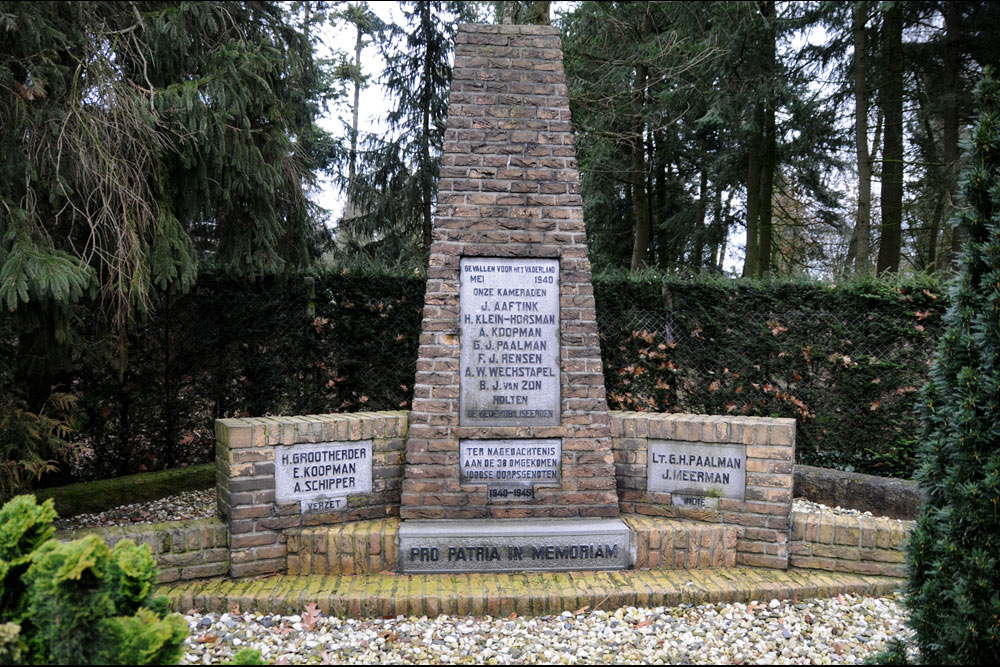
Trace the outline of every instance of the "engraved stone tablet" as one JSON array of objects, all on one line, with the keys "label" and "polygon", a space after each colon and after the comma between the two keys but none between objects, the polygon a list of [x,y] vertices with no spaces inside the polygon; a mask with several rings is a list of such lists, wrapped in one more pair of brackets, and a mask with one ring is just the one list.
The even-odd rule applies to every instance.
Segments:
[{"label": "engraved stone tablet", "polygon": [[275,447],[275,500],[279,503],[301,501],[301,512],[327,511],[345,509],[348,495],[372,493],[372,441],[367,441],[314,443]]},{"label": "engraved stone tablet", "polygon": [[619,519],[557,520],[536,519],[530,520],[450,521],[406,521],[401,524],[398,535],[398,550],[401,573],[413,573],[548,571],[572,571],[598,569],[626,569],[631,563],[629,528]]},{"label": "engraved stone tablet", "polygon": [[554,259],[502,258],[467,258],[460,263],[461,379],[460,424],[464,426],[509,426],[556,425],[560,424],[559,281],[559,261]]},{"label": "engraved stone tablet", "polygon": [[538,484],[560,486],[561,439],[542,439],[520,440],[460,440],[460,466],[462,483],[486,483],[488,488],[487,495],[488,502],[523,502],[532,500],[534,496],[534,486]]},{"label": "engraved stone tablet", "polygon": [[744,499],[745,493],[746,449],[744,445],[656,441],[650,440],[648,447],[647,490],[653,492],[668,492],[682,497],[675,504],[689,506],[709,506],[708,502],[702,505],[690,499],[694,497],[716,498],[720,497]]}]

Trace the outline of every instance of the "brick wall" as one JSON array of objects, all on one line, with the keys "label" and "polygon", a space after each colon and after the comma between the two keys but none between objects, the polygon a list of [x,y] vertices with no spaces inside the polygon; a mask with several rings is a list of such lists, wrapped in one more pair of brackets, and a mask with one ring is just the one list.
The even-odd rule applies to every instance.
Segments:
[{"label": "brick wall", "polygon": [[[792,498],[795,430],[794,420],[783,419],[628,412],[611,412],[612,442],[621,510],[623,514],[639,514],[729,524],[737,527],[737,565],[788,568],[788,537]],[[739,444],[746,446],[746,483],[744,499],[720,498],[716,509],[674,507],[670,493],[647,492],[647,456],[649,440],[670,440],[686,442]]]},{"label": "brick wall", "polygon": [[400,520],[394,518],[382,519],[292,530],[287,534],[287,575],[329,574],[374,574],[395,570],[397,563],[396,540]]},{"label": "brick wall", "polygon": [[731,525],[670,519],[633,514],[622,517],[631,530],[635,547],[635,559],[634,568],[638,570],[677,569],[710,569],[734,567],[736,563],[738,528]]},{"label": "brick wall", "polygon": [[[332,575],[376,574],[396,568],[396,537],[399,526],[397,518],[289,530],[287,537],[287,575],[327,574]],[[632,543],[635,550],[634,568],[639,570],[706,569],[733,567],[736,561],[737,528],[729,525],[675,520],[639,515],[624,516],[624,521],[632,531]]]},{"label": "brick wall", "polygon": [[[247,576],[281,571],[285,568],[287,552],[285,531],[292,528],[379,518],[398,514],[408,413],[400,411],[384,412],[216,420],[217,491],[220,514],[228,524],[232,576]],[[274,458],[276,446],[304,443],[373,440],[372,493],[349,496],[346,507],[340,510],[302,514],[299,502],[279,504],[275,502]]]},{"label": "brick wall", "polygon": [[[401,504],[401,518],[441,519],[617,516],[609,426],[577,168],[558,29],[548,26],[463,25],[459,27],[430,258]],[[459,425],[459,293],[461,257],[554,258],[560,261],[560,347],[561,425],[545,427],[463,427]],[[459,483],[459,440],[467,438],[562,438],[561,486],[538,487],[531,505],[487,505],[486,486]]]},{"label": "brick wall", "polygon": [[146,544],[150,549],[159,569],[158,583],[163,583],[227,575],[229,568],[229,552],[226,525],[217,519],[201,519],[158,523],[107,527],[74,531],[59,531],[55,537],[64,542],[94,533],[111,546],[124,539],[130,539],[137,544]]},{"label": "brick wall", "polygon": [[858,515],[832,515],[828,513],[795,512],[792,516],[790,552],[790,564],[795,567],[841,572],[905,577],[905,544],[915,522],[887,518]]}]

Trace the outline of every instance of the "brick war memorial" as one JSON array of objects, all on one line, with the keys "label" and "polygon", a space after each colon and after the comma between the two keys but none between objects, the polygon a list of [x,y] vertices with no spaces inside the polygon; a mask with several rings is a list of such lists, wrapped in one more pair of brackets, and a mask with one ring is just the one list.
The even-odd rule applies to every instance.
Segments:
[{"label": "brick war memorial", "polygon": [[226,419],[216,421],[218,511],[228,532],[228,576],[237,578],[278,573],[289,575],[443,574],[750,568],[780,571],[792,566],[871,575],[901,575],[903,531],[858,520],[842,526],[827,518],[792,517],[795,421],[785,419],[608,411],[571,121],[558,31],[545,25],[461,25],[458,35],[411,411]]}]

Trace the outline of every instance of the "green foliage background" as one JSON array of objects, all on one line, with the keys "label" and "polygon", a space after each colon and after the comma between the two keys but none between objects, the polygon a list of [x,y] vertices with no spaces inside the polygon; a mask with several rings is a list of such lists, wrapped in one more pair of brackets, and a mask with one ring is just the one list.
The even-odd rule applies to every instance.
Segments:
[{"label": "green foliage background", "polygon": [[[77,397],[76,432],[70,439],[88,452],[71,476],[45,478],[46,484],[125,474],[211,460],[214,444],[212,421],[218,417],[410,409],[418,350],[424,278],[350,269],[246,283],[206,269],[189,293],[158,292],[154,315],[129,330],[124,370],[116,339],[108,335],[98,312],[80,309],[80,333],[57,379]],[[668,279],[654,276],[636,278],[616,275],[598,276],[594,282],[610,409],[795,417],[798,421],[798,462],[909,477],[917,430],[913,412],[917,389],[923,384],[945,301],[932,279],[903,282],[862,281],[834,288],[811,283]],[[0,367],[0,376],[16,386],[21,368]],[[17,341],[9,328],[0,339]]]}]

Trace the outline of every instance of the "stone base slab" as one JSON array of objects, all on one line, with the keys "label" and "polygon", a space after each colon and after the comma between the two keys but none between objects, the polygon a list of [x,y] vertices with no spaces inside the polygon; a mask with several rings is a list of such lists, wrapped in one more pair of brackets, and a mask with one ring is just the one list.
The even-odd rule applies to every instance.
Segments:
[{"label": "stone base slab", "polygon": [[630,528],[620,519],[596,519],[562,520],[529,519],[525,520],[405,521],[400,526],[397,541],[400,572],[405,574],[424,573],[619,570],[629,567],[632,561]]}]

